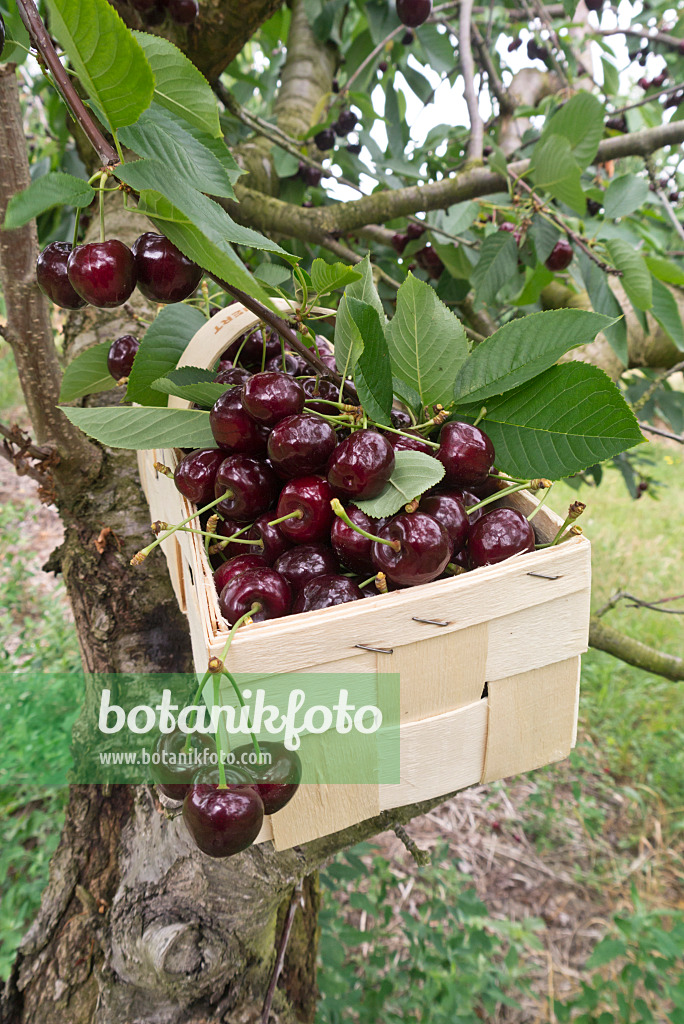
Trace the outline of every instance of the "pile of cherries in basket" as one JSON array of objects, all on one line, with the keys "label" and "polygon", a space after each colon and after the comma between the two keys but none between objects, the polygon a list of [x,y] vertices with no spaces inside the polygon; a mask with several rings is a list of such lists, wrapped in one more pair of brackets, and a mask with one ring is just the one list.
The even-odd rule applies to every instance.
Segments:
[{"label": "pile of cherries in basket", "polygon": [[[220,363],[216,381],[231,385],[214,404],[209,419],[217,447],[194,450],[183,457],[173,474],[178,491],[202,509],[219,497],[223,499],[211,510],[221,518],[211,526],[219,536],[208,550],[222,561],[212,563],[221,612],[230,625],[251,611],[253,622],[309,611],[375,596],[381,591],[422,584],[535,549],[534,528],[520,512],[510,508],[468,510],[498,487],[492,472],[496,452],[484,431],[463,421],[443,423],[437,448],[429,446],[413,429],[408,412],[397,408],[392,418],[399,433],[382,432],[382,428],[337,429],[339,388],[324,377],[307,376],[298,356],[281,352],[280,342],[263,330],[234,342]],[[440,484],[387,520],[369,518],[354,502],[378,497],[388,482],[395,466],[395,451],[415,450],[437,457],[446,469]],[[326,340],[317,338],[324,359],[333,361]],[[258,372],[231,363],[239,348],[239,359]]]},{"label": "pile of cherries in basket", "polygon": [[[260,832],[265,814],[272,815],[282,809],[293,797],[301,780],[302,768],[298,754],[277,742],[260,742],[261,764],[250,746],[239,747],[232,752],[230,762],[225,765],[226,788],[219,785],[218,767],[212,766],[211,759],[215,752],[214,738],[194,733],[190,751],[185,752],[188,737],[179,730],[160,736],[155,749],[159,763],[154,765],[152,774],[159,790],[168,798],[183,802],[183,819],[195,843],[205,854],[217,858],[231,856],[250,847]],[[198,770],[187,767],[194,759],[205,766]]]}]

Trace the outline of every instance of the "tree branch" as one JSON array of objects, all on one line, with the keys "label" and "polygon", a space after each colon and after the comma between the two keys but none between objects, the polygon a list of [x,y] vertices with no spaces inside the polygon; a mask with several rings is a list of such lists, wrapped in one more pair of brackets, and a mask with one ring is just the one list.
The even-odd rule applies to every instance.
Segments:
[{"label": "tree branch", "polygon": [[471,37],[472,12],[473,0],[461,0],[459,19],[459,49],[460,63],[464,84],[464,95],[468,110],[470,122],[470,136],[467,148],[467,163],[481,163],[483,158],[483,146],[484,128],[474,82],[475,70],[472,52]]},{"label": "tree branch", "polygon": [[662,653],[649,646],[631,638],[604,623],[595,615],[590,618],[589,645],[594,648],[605,652],[627,663],[643,670],[677,682],[684,680],[684,659]]}]

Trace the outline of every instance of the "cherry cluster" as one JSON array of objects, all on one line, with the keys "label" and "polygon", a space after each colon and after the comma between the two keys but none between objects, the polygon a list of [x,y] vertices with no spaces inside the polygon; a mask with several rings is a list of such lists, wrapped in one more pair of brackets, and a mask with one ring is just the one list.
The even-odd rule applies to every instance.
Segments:
[{"label": "cherry cluster", "polygon": [[[545,261],[546,268],[554,272],[559,272],[565,270],[571,264],[574,253],[571,244],[567,239],[561,238],[556,243],[553,249]],[[512,234],[517,244],[520,245],[522,237],[522,232],[519,226],[506,220],[499,225],[499,230]],[[600,205],[594,211],[598,212]]]},{"label": "cherry cluster", "polygon": [[[438,445],[415,433],[409,413],[399,408],[394,411],[392,432],[355,423],[340,413],[339,389],[325,377],[302,376],[298,357],[288,352],[269,358],[270,347],[281,343],[259,330],[236,342],[240,358],[258,372],[222,358],[216,380],[230,385],[210,410],[210,424],[217,446],[186,453],[173,473],[177,490],[199,507],[212,506],[217,519],[212,525],[214,578],[221,612],[230,625],[248,613],[254,622],[328,607],[376,595],[379,590],[416,586],[534,549],[533,528],[519,512],[509,508],[467,513],[497,487],[491,478],[495,455],[491,441],[481,429],[464,422],[447,422],[441,428]],[[385,489],[395,466],[395,451],[413,450],[436,456],[445,466],[442,484],[389,519],[372,519],[354,503],[375,498]],[[333,356],[324,338],[317,338],[322,356],[332,364]]]},{"label": "cherry cluster", "polygon": [[126,303],[136,286],[150,300],[160,303],[177,303],[190,296],[196,289],[203,275],[202,269],[187,257],[163,235],[147,232],[138,237],[130,249],[117,238],[73,246],[69,243],[56,241],[48,244],[39,255],[36,266],[37,281],[42,291],[58,306],[72,310],[81,308],[88,304],[101,308],[112,308]]},{"label": "cherry cluster", "polygon": [[[292,799],[301,781],[302,767],[298,754],[275,742],[261,742],[259,746],[260,756],[255,756],[250,745],[232,750],[231,761],[224,766],[225,786],[220,780],[219,769],[210,763],[216,749],[214,739],[206,734],[193,733],[191,742],[186,734],[177,730],[160,736],[155,747],[156,758],[152,766],[152,774],[159,790],[170,799],[183,802],[182,814],[188,830],[199,849],[207,855],[217,858],[228,857],[243,851],[253,844],[262,827],[264,815],[276,814]],[[189,753],[206,765],[197,769],[189,768]]]}]

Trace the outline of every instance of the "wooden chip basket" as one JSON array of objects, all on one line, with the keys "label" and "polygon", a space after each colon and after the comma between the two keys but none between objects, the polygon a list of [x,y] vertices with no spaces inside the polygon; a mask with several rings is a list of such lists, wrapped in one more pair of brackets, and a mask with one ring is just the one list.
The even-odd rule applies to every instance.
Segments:
[{"label": "wooden chip basket", "polygon": [[[567,757],[576,740],[580,655],[587,649],[590,597],[590,543],[583,536],[461,576],[306,614],[306,629],[300,615],[255,624],[235,635],[227,663],[233,672],[400,673],[400,783],[395,785],[302,785],[289,805],[266,820],[257,841],[273,840],[277,850],[285,849],[346,828],[386,810],[528,771]],[[209,657],[221,654],[227,635],[201,537],[180,531],[162,544],[179,604],[188,617],[197,671],[205,671]],[[210,367],[231,342],[257,324],[257,317],[238,303],[211,318],[192,339],[178,365]],[[177,523],[194,511],[170,479],[154,471],[155,460],[174,468],[180,455],[174,450],[144,450],[139,453],[140,476],[153,519]],[[544,507],[533,519],[539,540],[552,540],[562,520]],[[537,501],[525,491],[506,499],[527,514]],[[188,403],[170,396],[169,407],[186,408]]]}]

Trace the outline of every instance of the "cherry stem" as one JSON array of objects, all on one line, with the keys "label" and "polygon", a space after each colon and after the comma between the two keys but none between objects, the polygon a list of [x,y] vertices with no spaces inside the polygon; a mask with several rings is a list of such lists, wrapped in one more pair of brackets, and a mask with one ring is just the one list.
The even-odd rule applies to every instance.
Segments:
[{"label": "cherry stem", "polygon": [[104,194],[104,187],[107,175],[103,173],[100,178],[99,189],[99,211],[100,233],[100,241],[102,244],[105,240],[105,217]]},{"label": "cherry stem", "polygon": [[450,571],[452,575],[461,575],[467,571],[464,567],[450,561],[445,568]]},{"label": "cherry stem", "polygon": [[358,585],[360,589],[370,584],[371,583],[375,583],[377,578],[377,574],[374,575],[360,583]]},{"label": "cherry stem", "polygon": [[545,491],[538,504],[530,513],[527,517],[529,523],[544,505],[548,497],[553,486],[553,482]]},{"label": "cherry stem", "polygon": [[[215,735],[215,742],[218,761],[219,782],[218,789],[227,789],[227,784],[225,772],[225,765],[222,758],[222,750],[220,736],[220,729],[217,724],[217,729]],[[220,675],[216,674],[214,677],[213,689],[214,703],[218,707],[220,699]]]},{"label": "cherry stem", "polygon": [[469,515],[483,507],[508,495],[525,489],[530,487],[533,481],[528,480],[523,483],[515,484],[500,490],[482,500],[473,506],[466,508],[466,513]]},{"label": "cherry stem", "polygon": [[303,512],[301,509],[297,509],[292,512],[273,520],[269,520],[269,525],[277,525],[283,522],[293,518],[301,519],[303,516]]},{"label": "cherry stem", "polygon": [[373,421],[369,421],[376,425],[380,426],[382,430],[394,433],[402,436],[420,440],[423,443],[436,449],[440,447],[439,443],[428,440],[422,437],[417,437],[416,433],[411,433],[395,428],[389,427],[383,424],[378,424]]},{"label": "cherry stem", "polygon": [[480,411],[476,419],[473,423],[473,427],[477,427],[486,414],[487,410],[485,406],[483,406]]},{"label": "cherry stem", "polygon": [[333,512],[347,525],[355,531],[369,540],[390,546],[395,551],[399,551],[401,547],[399,540],[390,540],[384,539],[372,534],[352,522],[338,498],[333,498],[330,503]]},{"label": "cherry stem", "polygon": [[[237,682],[231,673],[224,668],[223,673],[229,680],[236,694],[241,707],[243,709],[246,705],[241,690]],[[248,713],[247,717],[247,721],[253,746],[258,757],[261,758],[261,752],[259,744],[253,729],[251,718]]]},{"label": "cherry stem", "polygon": [[[219,659],[222,665],[221,672],[227,676],[237,696],[241,707],[245,708],[245,702],[239,686],[234,678],[231,674],[225,667],[225,661],[231,646],[235,633],[240,626],[244,624],[247,620],[251,620],[251,616],[260,610],[262,606],[259,602],[254,602],[249,611],[238,618],[231,628],[224,648]],[[251,720],[248,715],[248,724],[256,753],[260,756],[261,753],[258,742],[252,728]],[[216,703],[219,702],[215,697]]]},{"label": "cherry stem", "polygon": [[224,494],[214,500],[214,501],[193,513],[181,522],[158,536],[155,541],[134,555],[130,562],[131,565],[140,565],[151,552],[155,548],[166,539],[171,536],[178,530],[205,512],[214,507],[226,498],[232,496],[232,491],[226,491]]},{"label": "cherry stem", "polygon": [[[236,543],[263,546],[263,540],[253,540],[245,538],[238,538],[236,535],[221,541],[221,546],[224,546],[228,543],[232,542]],[[218,534],[186,527],[180,526],[176,528],[179,532],[185,532],[209,538],[216,538]]]}]

